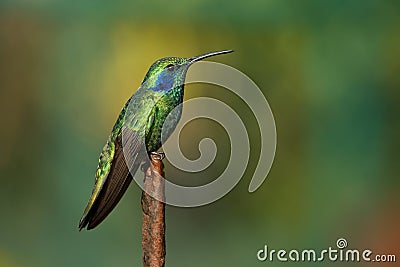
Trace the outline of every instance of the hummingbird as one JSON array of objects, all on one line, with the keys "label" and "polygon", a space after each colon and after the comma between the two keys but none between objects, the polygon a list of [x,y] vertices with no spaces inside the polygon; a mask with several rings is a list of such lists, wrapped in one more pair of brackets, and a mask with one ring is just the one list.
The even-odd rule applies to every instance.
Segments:
[{"label": "hummingbird", "polygon": [[[79,223],[79,230],[85,229],[90,230],[99,225],[115,207],[127,189],[140,165],[145,161],[149,153],[155,153],[162,147],[162,143],[174,130],[182,114],[182,105],[184,94],[184,84],[187,72],[190,66],[198,61],[214,56],[233,52],[233,50],[221,50],[223,51],[212,52],[189,58],[171,57],[162,58],[154,62],[149,69],[137,91],[131,96],[123,108],[116,121],[109,137],[100,155],[95,175],[95,183],[90,198]],[[172,119],[166,117],[171,113]],[[162,140],[162,131],[164,136]]]}]

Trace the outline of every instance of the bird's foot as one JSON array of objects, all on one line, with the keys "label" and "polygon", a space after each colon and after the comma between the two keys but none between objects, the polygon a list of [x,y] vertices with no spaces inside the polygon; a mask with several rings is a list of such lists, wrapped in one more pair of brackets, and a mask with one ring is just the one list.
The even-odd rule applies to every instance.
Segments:
[{"label": "bird's foot", "polygon": [[163,152],[156,152],[154,151],[149,153],[153,156],[154,156],[155,159],[161,161],[165,158],[165,153]]},{"label": "bird's foot", "polygon": [[[165,153],[163,152],[154,152],[154,151],[149,153],[151,158],[152,159],[162,161],[165,157]],[[150,162],[146,161],[141,165],[141,169],[144,173],[150,166]]]}]

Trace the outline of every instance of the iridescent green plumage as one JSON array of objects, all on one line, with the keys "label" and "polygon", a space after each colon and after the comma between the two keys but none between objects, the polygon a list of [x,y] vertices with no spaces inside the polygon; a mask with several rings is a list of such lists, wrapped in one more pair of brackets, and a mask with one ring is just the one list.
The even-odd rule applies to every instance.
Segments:
[{"label": "iridescent green plumage", "polygon": [[[182,108],[181,104],[183,100],[185,75],[190,65],[197,61],[212,56],[232,52],[231,50],[210,53],[191,58],[183,58],[171,57],[158,60],[150,67],[140,87],[124,106],[100,155],[99,161],[95,176],[95,185],[88,203],[79,224],[79,229],[85,228],[92,229],[102,222],[120,200],[130,183],[134,174],[149,152],[157,151],[162,146],[161,133],[165,134],[167,138],[175,128],[181,116]],[[172,119],[166,120],[167,116],[171,113]]]}]

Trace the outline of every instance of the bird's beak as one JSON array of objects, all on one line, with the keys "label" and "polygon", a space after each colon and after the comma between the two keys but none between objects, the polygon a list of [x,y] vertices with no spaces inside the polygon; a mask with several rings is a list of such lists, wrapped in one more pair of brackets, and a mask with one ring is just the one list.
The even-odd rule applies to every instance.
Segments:
[{"label": "bird's beak", "polygon": [[212,52],[200,55],[195,57],[189,58],[189,65],[190,65],[196,62],[204,59],[210,57],[222,54],[225,54],[233,52],[233,50],[221,50],[223,51]]}]

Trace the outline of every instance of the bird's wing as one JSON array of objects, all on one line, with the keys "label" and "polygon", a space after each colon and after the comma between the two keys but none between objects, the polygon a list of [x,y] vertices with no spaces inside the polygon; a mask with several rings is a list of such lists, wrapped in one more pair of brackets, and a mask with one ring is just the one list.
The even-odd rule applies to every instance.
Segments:
[{"label": "bird's wing", "polygon": [[114,127],[113,132],[107,142],[100,156],[99,163],[96,173],[95,180],[95,185],[88,203],[79,224],[80,230],[86,227],[88,230],[92,229],[102,222],[118,203],[125,192],[138,168],[147,155],[145,143],[145,130],[149,122],[153,123],[151,108],[149,109],[143,108],[154,103],[154,96],[150,95],[144,90],[138,90],[135,94],[125,106]]},{"label": "bird's wing", "polygon": [[142,140],[138,133],[129,129],[123,131],[129,134],[125,134],[124,143],[129,144],[129,148],[132,152],[131,157],[132,162],[129,168],[125,159],[123,149],[122,139],[121,135],[116,138],[112,145],[113,155],[110,165],[109,171],[103,179],[95,179],[97,180],[87,207],[79,224],[79,229],[87,227],[88,230],[92,229],[102,222],[118,203],[128,187],[132,179],[130,170],[135,173],[143,159],[137,159]]}]

